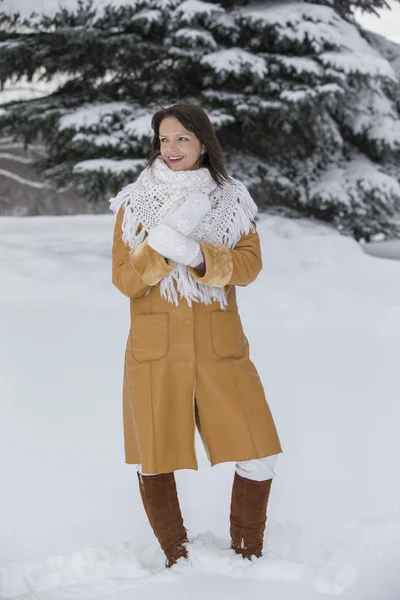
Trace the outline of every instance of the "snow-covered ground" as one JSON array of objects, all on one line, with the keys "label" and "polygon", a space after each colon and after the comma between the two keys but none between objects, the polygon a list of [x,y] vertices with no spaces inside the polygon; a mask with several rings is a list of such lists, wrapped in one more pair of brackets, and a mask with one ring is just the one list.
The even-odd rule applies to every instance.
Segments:
[{"label": "snow-covered ground", "polygon": [[228,551],[229,503],[234,464],[210,467],[198,439],[199,471],[178,471],[177,480],[185,522],[190,534],[190,561],[166,572],[161,552],[147,522],[140,499],[134,466],[124,465],[121,394],[124,347],[129,327],[128,301],[111,284],[112,215],[99,216],[0,218],[0,597],[22,600],[66,600],[199,599],[314,600],[330,594],[357,600],[398,600],[400,596],[400,552],[399,413],[400,262],[369,257],[356,243],[325,226],[271,216],[259,222],[264,268],[256,282],[238,290],[240,309],[253,360],[259,369],[283,444],[269,507],[265,556],[252,564]]},{"label": "snow-covered ground", "polygon": [[369,255],[383,258],[387,258],[395,260],[400,260],[400,239],[394,239],[378,242],[372,242],[364,245],[364,249]]}]

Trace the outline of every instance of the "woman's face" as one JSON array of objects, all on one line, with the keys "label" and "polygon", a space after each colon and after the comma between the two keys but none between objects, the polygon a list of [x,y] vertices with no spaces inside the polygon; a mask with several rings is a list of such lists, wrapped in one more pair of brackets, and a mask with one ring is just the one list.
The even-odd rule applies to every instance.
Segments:
[{"label": "woman's face", "polygon": [[160,150],[161,155],[167,165],[174,171],[191,170],[198,168],[200,155],[204,148],[194,133],[185,129],[178,119],[174,117],[167,117],[161,121],[159,130]]}]

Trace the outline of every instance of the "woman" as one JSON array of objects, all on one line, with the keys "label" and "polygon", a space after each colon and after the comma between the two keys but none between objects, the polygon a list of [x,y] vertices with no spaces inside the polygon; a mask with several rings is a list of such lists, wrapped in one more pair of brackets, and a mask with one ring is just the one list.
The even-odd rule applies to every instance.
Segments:
[{"label": "woman", "polygon": [[126,347],[123,398],[125,463],[138,465],[138,477],[141,496],[150,523],[166,556],[166,567],[170,567],[181,557],[187,557],[187,533],[182,520],[174,476],[175,469],[198,469],[195,448],[195,430],[196,426],[211,464],[237,461],[232,490],[230,523],[231,549],[245,558],[261,557],[267,506],[276,458],[282,450],[259,376],[249,357],[249,344],[244,334],[237,307],[235,286],[246,286],[255,280],[262,267],[259,239],[254,220],[257,207],[243,184],[228,176],[215,132],[207,115],[198,105],[181,102],[154,113],[152,121],[154,135],[149,163],[136,181],[123,189],[110,203],[116,218],[112,256],[112,279],[115,286],[130,299],[131,327]]}]

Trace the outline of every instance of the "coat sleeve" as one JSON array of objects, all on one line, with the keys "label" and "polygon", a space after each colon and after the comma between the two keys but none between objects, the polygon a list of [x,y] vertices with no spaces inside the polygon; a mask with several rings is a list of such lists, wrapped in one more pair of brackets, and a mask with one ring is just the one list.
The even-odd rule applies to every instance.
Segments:
[{"label": "coat sleeve", "polygon": [[255,231],[242,236],[233,250],[229,249],[223,244],[219,244],[199,242],[205,258],[206,271],[203,275],[191,267],[188,267],[192,276],[196,281],[205,285],[220,287],[231,285],[246,286],[255,280],[262,268],[261,250],[259,236],[253,223]]},{"label": "coat sleeve", "polygon": [[155,285],[165,276],[169,274],[173,267],[173,261],[167,260],[148,245],[147,238],[131,252],[130,248],[124,242],[122,238],[122,224],[124,213],[124,209],[120,208],[115,222],[112,252],[112,283],[125,295],[131,298],[143,296],[151,287]]}]

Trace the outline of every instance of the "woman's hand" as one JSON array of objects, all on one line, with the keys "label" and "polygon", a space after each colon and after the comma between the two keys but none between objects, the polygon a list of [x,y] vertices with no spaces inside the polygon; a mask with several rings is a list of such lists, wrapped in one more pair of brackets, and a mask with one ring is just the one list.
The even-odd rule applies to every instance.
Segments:
[{"label": "woman's hand", "polygon": [[190,235],[196,228],[204,217],[212,208],[211,203],[206,193],[198,192],[191,192],[181,206],[166,216],[163,222],[171,227],[176,231],[185,235]]},{"label": "woman's hand", "polygon": [[176,262],[194,267],[203,261],[203,256],[199,242],[176,231],[166,223],[162,223],[151,229],[147,237],[148,243],[153,249],[163,256]]}]

